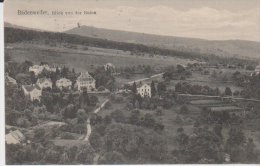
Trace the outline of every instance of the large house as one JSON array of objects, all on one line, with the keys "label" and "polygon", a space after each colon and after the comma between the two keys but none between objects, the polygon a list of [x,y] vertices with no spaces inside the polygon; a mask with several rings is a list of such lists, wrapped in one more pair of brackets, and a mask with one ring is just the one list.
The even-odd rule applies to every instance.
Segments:
[{"label": "large house", "polygon": [[72,83],[70,80],[65,78],[62,78],[56,81],[56,86],[60,89],[66,88],[67,89],[71,89]]},{"label": "large house", "polygon": [[83,91],[81,90],[86,89],[89,91],[91,91],[95,90],[95,82],[96,82],[94,78],[87,72],[83,73],[83,71],[77,79],[76,83],[79,91]]},{"label": "large house", "polygon": [[51,88],[52,90],[52,82],[50,78],[40,78],[36,81],[38,82],[36,83],[41,89],[46,88]]},{"label": "large house", "polygon": [[25,136],[18,130],[14,130],[16,131],[12,131],[5,135],[5,140],[7,144],[20,144],[24,142],[25,140]]},{"label": "large house", "polygon": [[56,67],[51,67],[47,64],[43,64],[45,65],[36,65],[29,67],[29,71],[31,72],[35,72],[34,73],[36,76],[40,74],[44,69],[51,72],[56,72]]},{"label": "large house", "polygon": [[25,96],[29,96],[29,97],[31,101],[35,100],[39,100],[39,102],[42,94],[42,90],[38,85],[32,84],[34,85],[23,85],[22,88],[25,95]]},{"label": "large house", "polygon": [[151,86],[147,84],[139,84],[137,87],[137,93],[141,95],[141,97],[151,97]]},{"label": "large house", "polygon": [[5,81],[6,85],[17,85],[17,81],[13,78],[9,76],[8,75],[7,73],[5,76]]}]

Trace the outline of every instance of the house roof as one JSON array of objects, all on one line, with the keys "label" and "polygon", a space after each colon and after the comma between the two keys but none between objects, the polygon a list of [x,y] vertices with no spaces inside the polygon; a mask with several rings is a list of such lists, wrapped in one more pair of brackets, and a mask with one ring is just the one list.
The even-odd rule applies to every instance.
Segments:
[{"label": "house roof", "polygon": [[32,85],[23,85],[24,89],[29,92],[30,92],[36,89],[38,90],[42,90],[41,89],[38,85],[34,84]]},{"label": "house roof", "polygon": [[11,136],[12,137],[19,142],[21,142],[25,140],[25,136],[18,130],[14,130],[16,131],[12,131],[5,136]]},{"label": "house roof", "polygon": [[52,82],[50,78],[39,78],[37,81],[37,83],[41,83],[39,84],[46,82],[44,81]]},{"label": "house roof", "polygon": [[38,65],[34,65],[29,68],[38,69],[42,67]]},{"label": "house roof", "polygon": [[87,72],[82,73],[84,72],[82,72],[78,78],[77,80],[80,81],[92,81],[95,79]]},{"label": "house roof", "polygon": [[136,84],[137,86],[137,88],[141,88],[141,87],[145,86],[145,85],[150,87],[151,86],[145,83],[144,84],[140,83],[142,84],[138,83]]},{"label": "house roof", "polygon": [[16,83],[16,80],[13,78],[7,75],[6,74],[5,80],[6,78],[6,81],[14,83]]},{"label": "house roof", "polygon": [[111,63],[106,63],[105,66],[113,67],[115,66]]},{"label": "house roof", "polygon": [[68,79],[66,78],[62,78],[56,81],[57,82],[72,82]]}]

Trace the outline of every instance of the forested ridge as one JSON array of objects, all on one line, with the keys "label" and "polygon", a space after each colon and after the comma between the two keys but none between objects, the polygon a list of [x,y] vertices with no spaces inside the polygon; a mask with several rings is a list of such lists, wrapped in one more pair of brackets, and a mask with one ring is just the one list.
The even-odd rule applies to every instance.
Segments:
[{"label": "forested ridge", "polygon": [[205,61],[216,64],[220,63],[225,64],[229,63],[230,64],[237,64],[241,63],[245,64],[254,63],[254,60],[249,60],[241,59],[234,57],[220,57],[216,55],[212,54],[202,54],[191,52],[178,51],[171,49],[165,49],[152,46],[148,46],[141,44],[128,43],[112,41],[105,39],[101,39],[68,34],[64,33],[54,32],[45,32],[30,30],[19,29],[15,28],[5,27],[5,43],[12,43],[38,40],[50,42],[65,43],[84,45],[87,46],[121,50],[125,51],[129,51],[133,54],[143,53],[147,53],[151,55],[161,55],[181,58],[184,59],[191,59],[201,61]]}]

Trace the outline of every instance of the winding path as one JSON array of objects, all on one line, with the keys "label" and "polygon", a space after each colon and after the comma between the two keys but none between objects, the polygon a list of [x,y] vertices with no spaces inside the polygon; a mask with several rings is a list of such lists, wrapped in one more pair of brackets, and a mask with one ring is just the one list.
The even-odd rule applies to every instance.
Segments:
[{"label": "winding path", "polygon": [[[86,135],[84,139],[84,141],[89,141],[89,138],[91,134],[92,130],[91,131],[90,117],[87,119],[87,124],[86,122],[87,127],[87,131]],[[105,105],[109,100],[110,99],[106,99],[99,107],[94,110],[94,113],[97,114]]]},{"label": "winding path", "polygon": [[[87,129],[87,132],[84,138],[84,142],[85,141],[89,142],[87,143],[90,144],[89,141],[90,136],[92,132],[90,121],[90,117],[88,117],[86,125]],[[161,74],[156,74],[148,78],[139,79],[137,80],[128,82],[127,84],[131,84],[135,82],[138,82],[148,80],[153,78],[156,77],[163,75],[163,73],[159,73]],[[96,114],[104,107],[107,102],[109,102],[110,99],[106,99],[100,106],[93,111],[94,114]],[[96,165],[98,164],[98,159],[99,161],[100,154],[96,153],[94,158],[93,160],[93,164]]]},{"label": "winding path", "polygon": [[158,73],[160,74],[156,74],[149,77],[136,80],[128,82],[127,84],[131,84],[130,85],[134,83],[134,82],[138,83],[139,82],[148,80],[159,76],[161,76],[165,73]]}]

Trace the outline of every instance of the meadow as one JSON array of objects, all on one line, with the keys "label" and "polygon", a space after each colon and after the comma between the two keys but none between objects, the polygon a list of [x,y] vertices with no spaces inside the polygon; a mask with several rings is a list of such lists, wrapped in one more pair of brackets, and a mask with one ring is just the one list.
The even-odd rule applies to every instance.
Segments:
[{"label": "meadow", "polygon": [[14,61],[18,62],[22,62],[26,60],[32,61],[33,63],[38,64],[41,62],[47,62],[51,64],[56,64],[65,65],[78,71],[83,71],[87,70],[92,71],[96,67],[101,66],[109,62],[114,64],[116,67],[120,67],[144,65],[149,65],[152,67],[159,67],[173,65],[191,63],[195,61],[190,60],[171,57],[162,56],[158,55],[153,57],[149,57],[148,55],[130,55],[130,52],[118,50],[90,47],[87,50],[82,47],[84,46],[77,46],[78,49],[68,48],[61,46],[57,46],[53,47],[46,45],[35,44],[25,43],[16,43],[14,44],[8,44],[5,50],[7,54],[9,54]]}]

